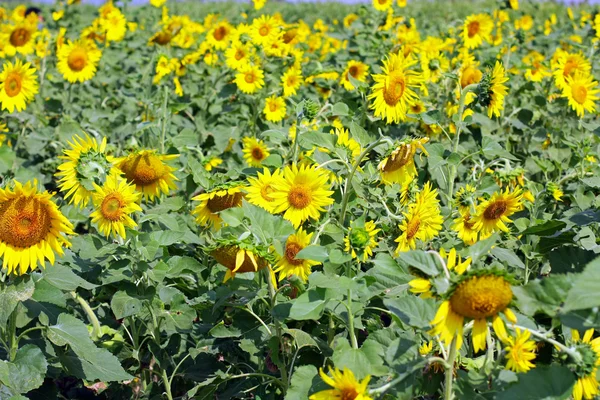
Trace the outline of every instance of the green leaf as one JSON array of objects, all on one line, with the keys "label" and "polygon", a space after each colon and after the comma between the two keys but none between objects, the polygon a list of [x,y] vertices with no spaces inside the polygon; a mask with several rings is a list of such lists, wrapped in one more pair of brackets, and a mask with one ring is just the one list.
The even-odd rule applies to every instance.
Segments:
[{"label": "green leaf", "polygon": [[271,244],[274,239],[280,239],[282,240],[295,232],[293,227],[290,222],[272,214],[261,208],[244,201],[241,207],[245,215],[250,221],[253,234],[259,238],[262,243],[267,244]]},{"label": "green leaf", "polygon": [[497,233],[495,233],[485,240],[481,240],[476,243],[468,248],[468,255],[472,258],[472,265],[482,257],[488,254],[492,248],[495,244],[499,237]]},{"label": "green leaf", "polygon": [[438,110],[431,110],[420,114],[421,118],[426,125],[434,125],[439,123],[441,119],[441,112]]},{"label": "green leaf", "polygon": [[16,155],[10,147],[6,146],[0,146],[0,175],[4,175],[7,172],[11,170],[16,159]]},{"label": "green leaf", "polygon": [[306,400],[309,396],[312,387],[320,382],[317,369],[312,365],[304,365],[295,369],[295,370],[291,378],[291,383],[284,400]]},{"label": "green leaf", "polygon": [[322,262],[327,260],[328,256],[327,248],[319,245],[309,245],[297,253],[296,256],[297,259],[303,259],[317,261]]},{"label": "green leaf", "polygon": [[301,295],[295,300],[292,303],[289,317],[295,320],[316,320],[320,318],[327,302],[329,301],[330,297],[329,293],[331,289],[315,288],[307,291]]},{"label": "green leaf", "polygon": [[224,322],[222,321],[215,326],[208,332],[213,338],[219,338],[240,337],[242,333],[240,329],[236,327],[232,326],[225,326]]},{"label": "green leaf", "polygon": [[349,128],[351,137],[357,141],[363,148],[367,147],[375,139],[374,135],[371,134],[362,127],[355,122],[351,121]]},{"label": "green leaf", "polygon": [[586,185],[595,188],[600,188],[600,177],[596,176],[592,177],[586,178],[581,179],[581,183],[582,182]]},{"label": "green leaf", "polygon": [[341,339],[336,342],[332,359],[335,366],[340,369],[347,368],[353,372],[357,379],[362,379],[368,375],[380,376],[386,373],[387,368],[383,367],[383,360],[380,354],[368,345],[367,348],[353,349],[346,339]]},{"label": "green leaf", "polygon": [[43,279],[47,282],[61,290],[68,291],[73,291],[79,287],[89,290],[96,288],[97,286],[83,279],[75,273],[72,269],[62,265],[58,264],[50,268],[46,268],[43,273]]},{"label": "green leaf", "polygon": [[39,348],[31,344],[27,344],[19,349],[13,362],[0,360],[0,382],[9,387],[13,394],[26,393],[41,386],[43,383],[47,370],[48,365],[45,356]]},{"label": "green leaf", "polygon": [[418,328],[425,328],[430,326],[430,321],[434,318],[436,310],[435,306],[436,306],[434,299],[424,299],[418,296],[407,296],[402,298],[390,299],[384,299],[384,305],[398,318],[405,324]]},{"label": "green leaf", "polygon": [[489,136],[484,136],[482,139],[482,151],[485,157],[491,160],[499,158],[504,158],[516,161],[517,159],[510,152],[506,150],[497,142]]},{"label": "green leaf", "polygon": [[299,349],[306,346],[310,346],[319,347],[316,341],[312,337],[312,336],[305,332],[299,329],[287,329],[285,332],[292,336],[295,340],[295,344]]},{"label": "green leaf", "polygon": [[14,284],[5,287],[0,293],[0,326],[6,326],[6,324],[10,315],[19,303],[27,300],[33,296],[35,287],[33,280],[28,277],[26,278],[18,278]]},{"label": "green leaf", "polygon": [[525,270],[525,265],[517,255],[511,250],[498,247],[493,247],[490,253],[506,265],[520,268]]},{"label": "green leaf", "polygon": [[566,312],[576,310],[586,309],[600,306],[600,292],[598,289],[598,284],[600,281],[600,257],[598,257],[585,267],[584,271],[576,277],[571,288],[568,293],[563,309]]},{"label": "green leaf", "polygon": [[523,235],[551,236],[552,235],[566,227],[566,223],[562,221],[556,220],[550,220],[543,223],[531,226],[520,233]]},{"label": "green leaf", "polygon": [[524,374],[518,374],[518,382],[509,386],[507,390],[499,393],[496,398],[499,400],[512,400],[516,399],[523,400],[565,400],[571,397],[573,386],[575,382],[575,376],[567,367],[555,365],[547,366],[540,365]]},{"label": "green leaf", "polygon": [[136,315],[142,308],[142,303],[139,299],[129,296],[126,291],[117,291],[113,296],[111,300],[111,308],[114,314],[116,319],[122,319],[129,316]]},{"label": "green leaf", "polygon": [[437,276],[440,272],[440,267],[438,267],[438,262],[437,257],[433,254],[422,251],[414,250],[411,251],[403,252],[398,259],[399,263],[404,266],[409,267],[415,268],[419,270],[427,275],[432,276]]},{"label": "green leaf", "polygon": [[349,109],[348,105],[342,102],[337,102],[339,103],[334,104],[332,108],[332,115],[335,116],[348,116],[349,114]]},{"label": "green leaf", "polygon": [[542,312],[550,316],[555,316],[559,311],[561,305],[567,296],[568,291],[571,287],[573,278],[569,275],[551,275],[542,279],[536,279],[523,286],[516,286],[512,288],[515,297],[519,308],[525,315],[532,316],[538,312]]},{"label": "green leaf", "polygon": [[71,315],[63,313],[59,316],[57,324],[49,327],[47,337],[51,342],[60,347],[68,345],[77,356],[82,365],[85,379],[90,380],[113,381],[121,381],[133,378],[123,368],[116,357],[109,352],[108,350],[96,347],[90,338],[88,330],[84,323]]}]

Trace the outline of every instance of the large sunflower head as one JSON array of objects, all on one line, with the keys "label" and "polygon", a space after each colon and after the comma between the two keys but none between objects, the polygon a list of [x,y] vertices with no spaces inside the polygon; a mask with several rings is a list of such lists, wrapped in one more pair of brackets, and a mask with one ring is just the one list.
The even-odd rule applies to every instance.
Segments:
[{"label": "large sunflower head", "polygon": [[27,20],[24,20],[14,25],[4,25],[3,33],[0,37],[5,42],[4,50],[9,56],[13,56],[17,53],[24,55],[28,55],[33,53],[35,49],[35,41],[38,34],[36,24],[32,23]]},{"label": "large sunflower head", "polygon": [[232,182],[225,185],[219,186],[207,192],[198,195],[192,198],[192,200],[201,202],[193,209],[192,213],[196,218],[196,222],[200,225],[210,227],[216,231],[220,230],[222,226],[222,220],[218,213],[233,207],[237,207],[241,206],[243,197],[243,186],[238,182]]},{"label": "large sunflower head", "polygon": [[111,235],[126,238],[125,227],[134,228],[138,225],[135,222],[129,215],[142,210],[138,203],[141,197],[140,193],[135,191],[135,186],[131,185],[123,178],[117,174],[113,174],[107,178],[105,184],[101,187],[95,184],[95,192],[93,195],[93,202],[95,207],[95,211],[91,213],[92,222],[98,224],[98,228],[101,233],[107,237]]},{"label": "large sunflower head", "polygon": [[493,194],[489,200],[482,201],[476,208],[476,213],[471,220],[474,222],[473,229],[479,231],[482,239],[489,237],[494,232],[500,230],[507,233],[509,230],[505,223],[513,222],[508,217],[522,209],[522,193],[518,188],[511,192],[507,189],[503,192],[501,191]]},{"label": "large sunflower head", "polygon": [[274,271],[275,273],[279,273],[279,280],[295,275],[304,281],[307,281],[311,271],[311,267],[320,264],[319,262],[307,259],[302,259],[295,257],[301,250],[310,245],[310,243],[313,233],[308,233],[301,228],[300,228],[296,233],[291,235],[287,238],[283,252],[283,254],[277,263],[276,269]]},{"label": "large sunflower head", "polygon": [[493,116],[499,117],[504,107],[504,98],[508,92],[508,88],[505,84],[508,80],[504,67],[500,62],[496,61],[494,68],[486,73],[481,80],[477,88],[477,96],[479,104],[487,108],[489,119]]},{"label": "large sunflower head", "polygon": [[246,137],[242,139],[243,146],[243,150],[244,158],[248,165],[252,167],[258,168],[262,167],[262,161],[266,159],[270,154],[266,146],[262,140],[258,140],[252,137]]},{"label": "large sunflower head", "polygon": [[36,69],[29,63],[24,64],[21,60],[17,60],[14,64],[9,61],[4,63],[2,72],[0,74],[0,101],[1,109],[12,112],[16,109],[18,111],[23,111],[27,105],[34,97],[38,92],[38,85],[36,73]]},{"label": "large sunflower head", "polygon": [[465,46],[470,49],[479,47],[484,41],[489,41],[494,25],[492,18],[486,14],[477,14],[468,16],[464,23],[463,27],[462,38]]},{"label": "large sunflower head", "polygon": [[429,141],[429,138],[420,138],[418,139],[405,139],[385,157],[383,159],[378,166],[381,176],[382,182],[386,184],[392,184],[397,183],[404,187],[410,183],[417,174],[414,162],[414,156],[419,148],[426,156],[428,154],[423,145]]},{"label": "large sunflower head", "polygon": [[28,182],[24,185],[15,180],[11,188],[0,188],[0,255],[3,259],[2,269],[7,269],[9,274],[23,275],[29,270],[34,270],[39,265],[44,267],[46,258],[54,265],[55,254],[64,255],[63,246],[71,246],[64,234],[74,234],[73,226],[58,208],[47,191],[38,193],[37,186],[37,181]]},{"label": "large sunflower head", "polygon": [[145,198],[152,201],[155,197],[159,197],[161,193],[168,195],[170,190],[175,190],[177,187],[175,183],[177,179],[173,173],[177,169],[167,164],[167,162],[178,157],[180,155],[164,155],[158,154],[156,150],[140,150],[132,153],[123,159],[117,160],[117,167],[122,171],[129,182],[135,184],[137,190],[142,193]]},{"label": "large sunflower head", "polygon": [[579,117],[583,117],[585,112],[594,113],[596,109],[595,102],[599,99],[598,94],[600,91],[598,88],[598,82],[594,80],[592,75],[579,72],[573,76],[566,79],[566,84],[563,88],[563,97],[567,98],[570,106],[576,112]]},{"label": "large sunflower head", "polygon": [[245,93],[250,94],[254,93],[260,89],[264,86],[264,73],[260,67],[247,64],[244,68],[240,69],[240,73],[236,74],[235,81],[236,84],[239,89],[240,90]]},{"label": "large sunflower head", "polygon": [[68,144],[69,148],[62,151],[64,155],[59,157],[65,161],[59,166],[56,176],[60,178],[58,182],[59,189],[64,193],[66,199],[69,199],[69,203],[73,203],[77,206],[82,208],[87,205],[91,197],[92,192],[95,190],[94,185],[103,185],[107,177],[113,173],[117,173],[113,165],[114,159],[106,154],[106,148],[107,142],[105,137],[100,144],[86,133],[83,138],[77,135],[74,136]]},{"label": "large sunflower head", "polygon": [[209,249],[209,254],[220,264],[224,266],[227,270],[224,281],[234,278],[237,273],[257,272],[268,266],[272,257],[269,253],[267,247],[256,245],[247,241],[240,241],[232,239],[220,239],[215,246]]},{"label": "large sunflower head", "polygon": [[250,203],[258,206],[272,213],[274,209],[274,199],[270,196],[275,191],[273,184],[282,179],[282,172],[278,169],[271,173],[268,168],[264,168],[262,173],[258,172],[256,177],[248,177],[249,186],[246,188],[247,194],[247,199]]},{"label": "large sunflower head", "polygon": [[79,81],[82,82],[92,79],[96,72],[97,65],[102,55],[101,51],[97,47],[93,41],[86,39],[82,39],[75,42],[69,42],[61,47],[57,54],[58,60],[57,66],[59,71],[65,79],[72,83]]}]

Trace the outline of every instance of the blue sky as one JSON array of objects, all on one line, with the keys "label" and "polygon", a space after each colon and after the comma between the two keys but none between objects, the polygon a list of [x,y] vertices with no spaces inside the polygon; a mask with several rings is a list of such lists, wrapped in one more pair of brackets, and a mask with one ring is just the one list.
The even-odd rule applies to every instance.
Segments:
[{"label": "blue sky", "polygon": [[[582,3],[586,2],[594,4],[600,4],[600,0],[558,0],[558,2],[562,2],[566,4]],[[82,0],[83,3],[94,4],[101,4],[105,2],[105,0]],[[352,3],[364,1],[370,1],[368,0],[335,0],[338,1],[348,3]],[[142,4],[148,2],[148,0],[132,0],[132,4]],[[36,2],[49,3],[53,3],[55,0],[33,0]],[[307,1],[305,0],[286,0],[291,2],[302,1]],[[326,0],[316,0],[319,1],[328,1]],[[310,1],[316,1],[314,0],[307,0]],[[419,0],[412,0],[415,1],[421,1]]]}]

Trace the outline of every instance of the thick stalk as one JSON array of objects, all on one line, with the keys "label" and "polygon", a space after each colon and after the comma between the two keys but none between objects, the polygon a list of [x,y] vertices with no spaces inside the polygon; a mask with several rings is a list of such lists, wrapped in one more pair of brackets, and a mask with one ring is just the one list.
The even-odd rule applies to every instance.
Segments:
[{"label": "thick stalk", "polygon": [[458,349],[457,348],[457,337],[455,336],[452,341],[450,345],[447,362],[445,374],[444,395],[444,400],[451,400],[454,398],[453,391],[453,383],[454,365]]},{"label": "thick stalk", "polygon": [[94,312],[88,303],[74,291],[69,293],[74,300],[78,302],[87,314],[89,320],[93,327],[92,334],[92,339],[97,340],[101,335],[101,326],[99,321]]},{"label": "thick stalk", "polygon": [[[265,274],[271,299],[271,311],[275,307],[276,303],[277,292],[276,291],[271,280],[270,272],[268,268],[265,269]],[[288,391],[287,390],[288,375],[286,370],[287,366],[283,362],[283,366],[279,368],[281,375],[281,380],[284,385],[284,392]],[[274,319],[275,327],[279,345],[281,346],[283,336],[281,326],[279,321],[275,317]]]}]

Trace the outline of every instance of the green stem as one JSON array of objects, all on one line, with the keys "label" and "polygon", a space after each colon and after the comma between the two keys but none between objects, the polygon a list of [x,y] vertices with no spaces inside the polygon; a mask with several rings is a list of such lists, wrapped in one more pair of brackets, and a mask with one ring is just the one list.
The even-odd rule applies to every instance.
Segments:
[{"label": "green stem", "polygon": [[[272,283],[269,268],[265,268],[265,275],[267,280],[269,292],[271,297],[271,312],[276,305],[276,301],[277,293]],[[287,391],[287,384],[288,380],[287,367],[282,360],[282,366],[279,367],[281,375],[281,381],[283,384],[284,393]],[[275,318],[273,318],[274,320],[279,346],[281,346],[283,336],[280,322]]]},{"label": "green stem", "polygon": [[457,337],[455,336],[452,341],[450,345],[447,362],[445,374],[444,395],[444,400],[451,400],[454,398],[453,391],[453,383],[454,365],[457,353]]},{"label": "green stem", "polygon": [[9,348],[9,361],[13,361],[15,359],[18,348],[18,341],[16,337],[16,327],[17,313],[18,307],[11,312],[8,323],[8,328],[7,330],[8,336],[7,340]]},{"label": "green stem", "polygon": [[168,399],[169,400],[173,400],[173,397],[171,392],[171,388],[170,381],[167,374],[166,369],[162,369],[162,378],[165,389],[166,395]]},{"label": "green stem", "polygon": [[164,89],[164,96],[162,110],[162,115],[161,138],[161,153],[164,154],[165,152],[165,140],[166,135],[167,115],[168,96],[169,96],[168,90],[169,90],[167,86],[165,84]]},{"label": "green stem", "polygon": [[[352,289],[348,289],[347,296],[348,297],[346,306],[348,315],[348,328],[351,344],[354,349],[358,349],[358,344],[355,332],[354,323],[354,316],[352,308]],[[351,263],[346,263],[346,273],[347,277],[351,278]]]},{"label": "green stem", "polygon": [[92,339],[97,340],[101,335],[101,326],[99,321],[94,312],[86,300],[79,296],[76,292],[72,291],[70,294],[74,300],[78,302],[87,314],[89,320],[93,327],[92,334]]},{"label": "green stem", "polygon": [[43,326],[36,326],[23,331],[16,339],[16,345],[18,346],[19,343],[22,338],[27,334],[33,331],[40,330],[44,330],[47,328]]}]

